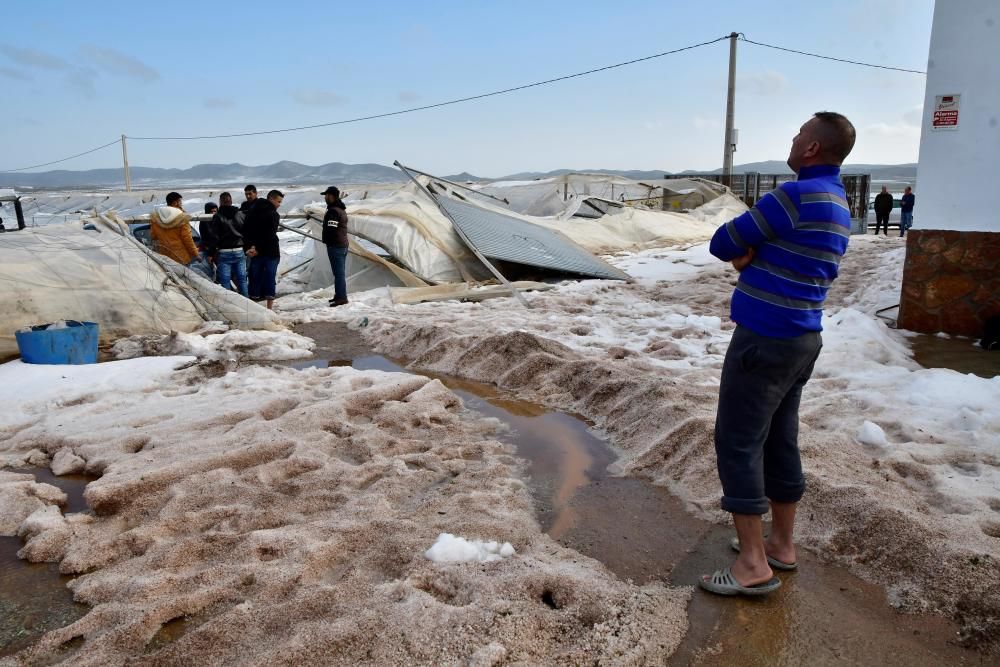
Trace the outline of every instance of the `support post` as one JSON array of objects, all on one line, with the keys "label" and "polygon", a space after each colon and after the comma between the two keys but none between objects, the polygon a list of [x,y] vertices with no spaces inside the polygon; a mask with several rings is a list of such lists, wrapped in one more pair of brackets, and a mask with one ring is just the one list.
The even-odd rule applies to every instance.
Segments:
[{"label": "support post", "polygon": [[735,93],[736,49],[737,33],[733,32],[729,35],[730,43],[730,50],[728,80],[727,103],[724,145],[724,156],[722,172],[722,183],[731,188],[731,181],[734,145],[733,141],[734,119]]},{"label": "support post", "polygon": [[124,174],[125,188],[126,192],[131,192],[131,186],[127,150],[126,136],[122,133],[121,138],[121,143],[123,156]]}]

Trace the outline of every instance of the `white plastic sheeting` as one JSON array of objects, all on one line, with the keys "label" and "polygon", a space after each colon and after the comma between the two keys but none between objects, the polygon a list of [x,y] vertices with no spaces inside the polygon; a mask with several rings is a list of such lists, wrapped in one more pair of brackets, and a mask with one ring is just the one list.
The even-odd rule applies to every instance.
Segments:
[{"label": "white plastic sheeting", "polygon": [[[488,281],[493,276],[465,246],[439,208],[411,183],[384,197],[357,202],[347,202],[351,233],[378,244],[404,267],[424,281],[433,284]],[[563,218],[559,210],[553,218],[520,214],[500,202],[473,195],[459,188],[441,187],[440,181],[420,176],[421,181],[435,184],[436,191],[452,191],[465,198],[466,203],[560,232],[592,253],[605,254],[707,240],[718,226],[746,210],[746,206],[731,194],[725,194],[690,212],[662,212],[627,207],[597,219]],[[316,275],[308,279],[309,288],[326,287],[320,283],[333,278],[323,249]],[[314,204],[304,207],[313,217],[322,218],[326,205]],[[506,189],[493,183],[492,195],[503,198]],[[311,233],[317,236],[321,233],[318,224],[312,222]],[[615,179],[616,185],[635,184],[625,179]],[[566,203],[562,205],[579,205],[579,201]],[[303,249],[310,257],[314,251]]]},{"label": "white plastic sheeting", "polygon": [[[451,283],[492,279],[489,272],[464,245],[452,228],[450,221],[442,214],[434,202],[421,193],[416,193],[412,185],[406,185],[387,197],[355,203],[348,202],[349,228],[351,233],[371,241],[384,248],[404,267],[428,283]],[[321,219],[326,205],[306,206],[307,212]]]},{"label": "white plastic sheeting", "polygon": [[[347,260],[347,286],[349,294],[381,287],[425,287],[427,283],[408,271],[392,264],[369,250],[355,239],[350,238],[350,250]],[[314,238],[303,238],[303,249],[296,255],[300,268],[289,272],[289,277],[301,285],[302,289],[308,291],[326,288],[333,285],[334,279],[325,245],[315,240],[322,237],[322,222],[310,218],[301,230]]]},{"label": "white plastic sheeting", "polygon": [[[88,217],[95,211],[99,213],[115,212],[123,218],[140,218],[148,215],[155,206],[164,204],[166,195],[172,189],[159,189],[128,192],[43,192],[27,194],[21,198],[28,226],[38,226]],[[205,202],[219,203],[219,195],[223,192],[228,192],[232,195],[235,205],[239,206],[244,200],[242,186],[228,186],[223,187],[175,189],[182,195],[184,208],[190,214],[202,214]],[[322,205],[324,199],[321,193],[326,186],[294,186],[280,185],[276,187],[286,195],[278,213],[285,214],[301,213],[308,204]],[[372,185],[348,186],[344,194],[347,202],[360,201],[366,198],[388,196],[400,185],[376,184]],[[257,183],[258,193],[263,198],[271,186]]]},{"label": "white plastic sheeting", "polygon": [[0,235],[0,357],[18,353],[13,332],[24,326],[68,319],[98,322],[102,340],[132,334],[195,330],[207,319],[219,319],[242,328],[278,328],[273,314],[254,303],[207,281],[163,256],[154,254],[129,236],[118,233],[115,225],[94,219],[99,231],[86,231],[76,224],[57,224]]}]

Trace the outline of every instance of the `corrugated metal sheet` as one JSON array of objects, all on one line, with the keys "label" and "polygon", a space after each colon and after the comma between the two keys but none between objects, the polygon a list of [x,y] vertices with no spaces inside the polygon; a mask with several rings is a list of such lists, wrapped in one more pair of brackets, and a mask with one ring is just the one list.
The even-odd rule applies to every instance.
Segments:
[{"label": "corrugated metal sheet", "polygon": [[443,195],[435,194],[435,199],[461,229],[480,253],[490,259],[517,263],[590,277],[626,280],[629,276],[622,271],[600,259],[559,232]]}]

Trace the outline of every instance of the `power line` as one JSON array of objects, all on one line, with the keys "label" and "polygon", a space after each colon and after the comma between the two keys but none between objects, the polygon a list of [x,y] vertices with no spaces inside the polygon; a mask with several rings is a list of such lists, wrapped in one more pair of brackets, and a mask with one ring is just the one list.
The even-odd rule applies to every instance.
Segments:
[{"label": "power line", "polygon": [[754,41],[746,38],[741,32],[738,39],[747,43],[774,49],[797,54],[818,58],[868,67],[926,75],[925,71],[889,66],[874,64],[822,55],[778,46]]},{"label": "power line", "polygon": [[626,66],[697,48],[725,40],[730,38],[726,36],[712,40],[675,49],[611,65],[537,82],[447,101],[390,112],[324,123],[288,128],[228,134],[195,136],[172,136],[126,137],[135,140],[194,140],[231,138],[292,132],[352,123],[394,116],[456,104],[505,94],[554,83]]},{"label": "power line", "polygon": [[15,169],[0,170],[0,172],[9,173],[23,171],[56,164],[89,154],[121,142],[120,138],[115,140],[101,146],[67,157],[53,161]]},{"label": "power line", "polygon": [[[698,48],[729,39],[728,35],[719,38],[615,64],[563,76],[504,89],[437,103],[377,114],[342,120],[295,127],[259,131],[214,135],[126,137],[135,140],[197,140],[231,138],[292,132],[353,123],[400,115],[462,103],[510,93],[581,77],[646,61]],[[822,59],[868,67],[909,73],[926,74],[925,71],[876,64],[822,55],[750,40],[743,33],[739,33],[739,39],[747,43],[782,51]],[[24,171],[61,163],[98,151],[121,142],[120,138],[89,150],[53,161],[14,169],[0,170],[9,173]]]}]

